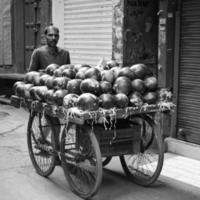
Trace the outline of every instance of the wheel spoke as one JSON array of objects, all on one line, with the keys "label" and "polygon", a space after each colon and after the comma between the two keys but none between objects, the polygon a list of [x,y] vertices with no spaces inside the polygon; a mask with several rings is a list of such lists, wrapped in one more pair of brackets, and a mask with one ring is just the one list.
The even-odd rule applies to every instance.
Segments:
[{"label": "wheel spoke", "polygon": [[102,162],[103,166],[107,166],[105,165],[109,164],[110,160],[111,162],[112,157],[105,157],[107,158],[102,158]]},{"label": "wheel spoke", "polygon": [[124,171],[131,180],[136,183],[142,185],[146,186],[152,184],[158,177],[162,168],[164,156],[162,138],[157,131],[158,130],[156,126],[150,118],[140,118],[141,122],[140,123],[142,127],[141,128],[141,149],[140,153],[137,154],[121,156],[120,159]]}]

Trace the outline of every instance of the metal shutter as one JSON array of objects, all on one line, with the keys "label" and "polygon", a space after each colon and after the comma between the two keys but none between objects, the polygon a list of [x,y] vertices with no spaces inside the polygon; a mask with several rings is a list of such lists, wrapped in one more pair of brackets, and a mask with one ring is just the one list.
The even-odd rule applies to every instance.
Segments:
[{"label": "metal shutter", "polygon": [[179,89],[178,112],[178,126],[180,132],[181,128],[184,134],[185,132],[185,136],[184,140],[195,143],[200,144],[200,0],[183,0],[182,3],[181,26],[181,34],[180,39],[181,43],[180,50]]},{"label": "metal shutter", "polygon": [[112,0],[103,0],[99,1],[89,0],[64,0],[64,47],[70,51],[71,59],[71,63],[76,64],[89,64],[93,66],[97,65],[100,59],[104,57],[107,60],[111,59],[112,51]]}]

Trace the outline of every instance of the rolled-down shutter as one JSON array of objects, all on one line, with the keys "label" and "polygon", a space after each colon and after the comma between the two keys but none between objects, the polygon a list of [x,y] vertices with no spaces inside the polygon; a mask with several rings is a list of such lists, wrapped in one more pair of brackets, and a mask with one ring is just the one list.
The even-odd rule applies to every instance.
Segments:
[{"label": "rolled-down shutter", "polygon": [[184,140],[195,143],[200,144],[200,11],[200,0],[183,0],[182,3],[181,26],[181,30],[180,63],[179,86],[178,112],[178,125],[179,131],[183,132],[182,137]]},{"label": "rolled-down shutter", "polygon": [[71,59],[72,64],[89,64],[93,66],[97,65],[100,59],[104,57],[107,60],[111,59],[112,51],[112,0],[103,0],[99,1],[89,0],[64,0],[64,47],[70,51]]}]

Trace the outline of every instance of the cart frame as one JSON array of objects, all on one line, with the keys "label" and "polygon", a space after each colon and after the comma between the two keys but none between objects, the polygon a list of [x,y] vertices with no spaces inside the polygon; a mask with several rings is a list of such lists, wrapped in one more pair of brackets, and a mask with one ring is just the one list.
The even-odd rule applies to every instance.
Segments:
[{"label": "cart frame", "polygon": [[167,106],[167,104],[146,105],[140,108],[134,107],[129,107],[125,109],[117,109],[92,111],[88,112],[81,111],[76,108],[67,109],[53,105],[51,105],[37,101],[26,100],[12,95],[11,102],[15,107],[27,107],[30,111],[27,133],[27,140],[30,157],[36,172],[42,176],[49,176],[53,171],[56,165],[56,162],[60,157],[65,176],[73,192],[85,199],[91,197],[96,194],[102,181],[103,167],[108,164],[113,156],[119,156],[122,167],[128,179],[140,185],[147,186],[152,185],[157,179],[162,169],[164,157],[164,149],[163,140],[161,134],[159,122],[155,122],[154,118],[156,114],[162,113],[170,111],[173,105]]}]

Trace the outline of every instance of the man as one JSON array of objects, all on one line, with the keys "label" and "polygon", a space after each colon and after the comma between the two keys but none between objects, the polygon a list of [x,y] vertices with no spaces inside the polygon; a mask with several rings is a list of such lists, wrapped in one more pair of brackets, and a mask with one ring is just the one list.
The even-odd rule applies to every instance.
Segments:
[{"label": "man", "polygon": [[[70,56],[69,52],[61,48],[57,47],[57,45],[59,38],[59,30],[56,26],[51,25],[47,27],[46,27],[44,31],[45,36],[47,44],[38,48],[33,51],[30,62],[29,69],[28,71],[37,71],[45,69],[49,64],[57,64],[60,66],[66,64],[70,64]],[[51,131],[47,125],[48,121],[44,115],[41,119],[41,122],[43,126],[43,132],[42,130],[43,136],[38,136],[38,141],[40,141],[40,143],[44,143],[48,136],[50,132]],[[51,117],[51,122],[53,123],[56,133],[56,142],[59,149],[59,136],[60,130],[59,121],[56,117]],[[40,150],[37,154],[40,156],[44,156],[48,153],[44,150]],[[56,162],[57,165],[60,165],[60,162],[59,157]]]},{"label": "man", "polygon": [[46,27],[44,31],[45,36],[47,44],[38,48],[33,51],[30,62],[29,69],[28,71],[37,71],[45,69],[48,65],[54,63],[60,65],[66,64],[70,64],[70,55],[68,51],[61,48],[57,47],[57,45],[59,38],[59,29],[56,27],[52,25]]}]

